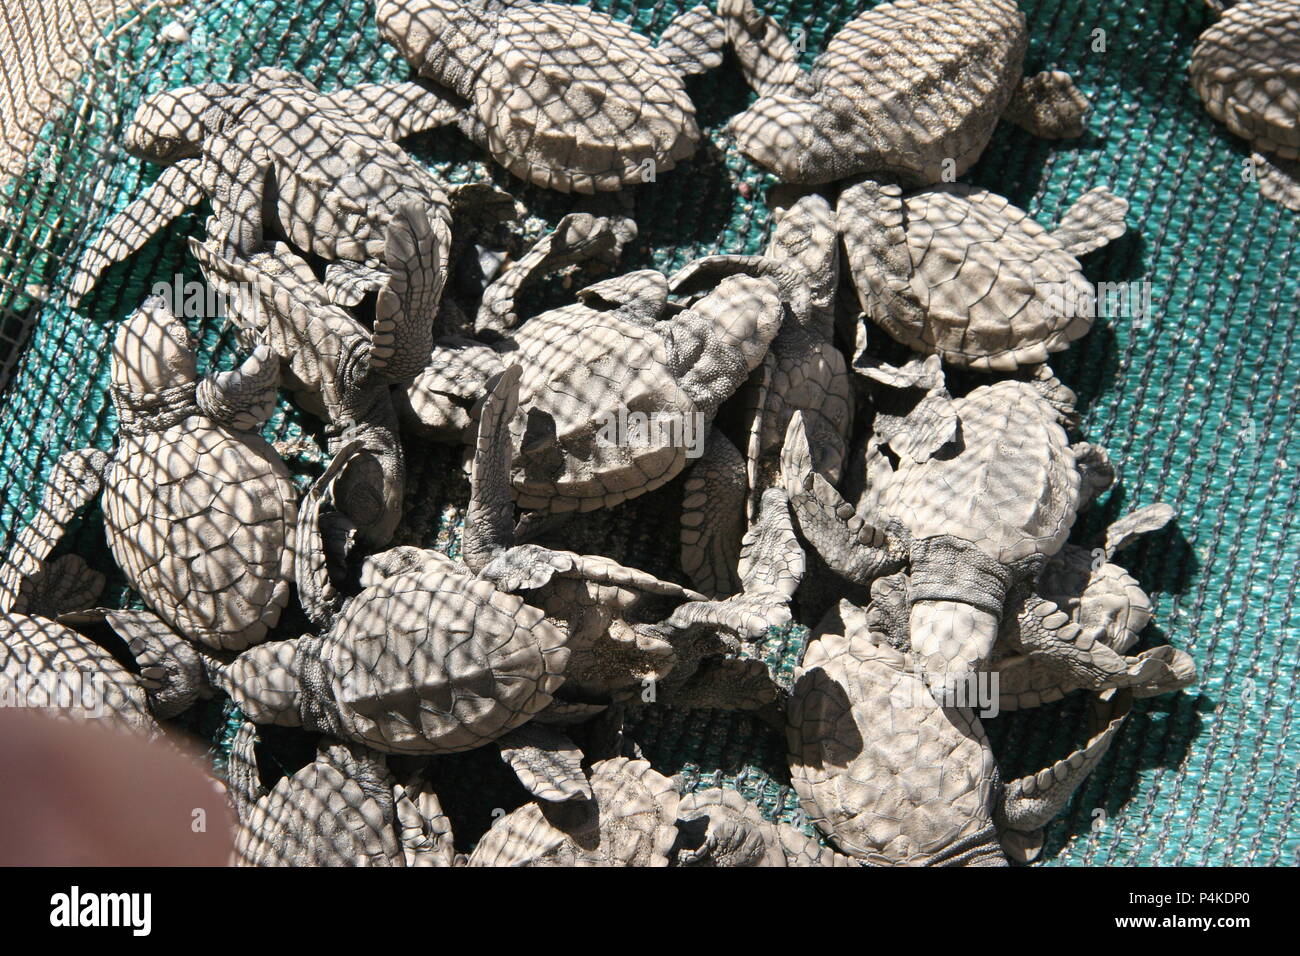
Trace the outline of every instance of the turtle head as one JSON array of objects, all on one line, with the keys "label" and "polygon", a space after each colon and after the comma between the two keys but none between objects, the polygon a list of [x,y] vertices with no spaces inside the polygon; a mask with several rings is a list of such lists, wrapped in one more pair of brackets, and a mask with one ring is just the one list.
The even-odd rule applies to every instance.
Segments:
[{"label": "turtle head", "polygon": [[377,0],[376,19],[380,36],[397,48],[401,54],[420,74],[452,89],[462,96],[470,95],[481,64],[490,53],[496,37],[495,22],[507,4],[502,0]]},{"label": "turtle head", "polygon": [[318,650],[319,639],[308,636],[303,638],[269,642],[245,651],[227,665],[210,665],[209,675],[212,682],[226,693],[252,723],[286,726],[303,726],[302,712],[304,700],[300,667],[304,643],[312,644],[311,650]]},{"label": "turtle head", "polygon": [[857,105],[843,95],[819,94],[816,98],[783,93],[760,97],[752,106],[732,120],[730,128],[740,150],[753,160],[774,173],[785,183],[820,184],[845,178],[872,168],[874,154],[866,148],[873,141],[863,128],[863,121]]},{"label": "turtle head", "polygon": [[211,85],[178,88],[154,94],[140,105],[125,133],[125,149],[133,156],[162,164],[200,155],[207,130],[203,121],[204,114],[217,104],[220,90]]},{"label": "turtle head", "polygon": [[175,315],[164,299],[158,296],[151,296],[130,317],[120,324],[115,335],[112,353],[112,384],[119,393],[138,394],[155,394],[170,388],[197,383],[196,356],[193,341],[186,327]]}]

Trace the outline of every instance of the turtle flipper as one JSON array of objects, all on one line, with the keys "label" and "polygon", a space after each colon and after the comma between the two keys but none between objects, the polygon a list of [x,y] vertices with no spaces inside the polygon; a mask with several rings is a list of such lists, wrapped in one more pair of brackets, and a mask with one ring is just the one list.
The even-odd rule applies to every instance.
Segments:
[{"label": "turtle flipper", "polygon": [[735,593],[740,585],[736,569],[743,534],[746,491],[745,459],[717,428],[711,430],[704,455],[691,469],[685,483],[681,522],[681,564],[694,586],[705,594],[720,596]]},{"label": "turtle flipper", "polygon": [[520,291],[526,284],[568,265],[594,259],[613,265],[619,260],[624,246],[637,236],[634,220],[621,216],[598,216],[587,213],[571,213],[563,218],[552,232],[541,239],[523,256],[494,281],[484,292],[475,321],[475,331],[479,334],[489,331],[501,333],[519,323],[518,300]]},{"label": "turtle flipper", "polygon": [[1113,558],[1116,553],[1130,544],[1141,535],[1160,530],[1176,517],[1176,511],[1167,503],[1157,502],[1138,509],[1112,523],[1107,529],[1105,537],[1104,552],[1107,559]]},{"label": "turtle flipper", "polygon": [[698,5],[687,10],[677,16],[670,22],[657,43],[657,48],[681,74],[688,76],[700,74],[719,67],[723,60],[723,52],[727,44],[727,29],[722,19],[705,5]]},{"label": "turtle flipper", "polygon": [[237,731],[230,750],[227,768],[227,792],[241,826],[248,827],[251,823],[257,802],[266,795],[267,791],[261,779],[256,758],[257,726],[246,719]]},{"label": "turtle flipper", "polygon": [[386,138],[396,141],[416,133],[437,128],[456,121],[463,111],[463,105],[431,85],[420,81],[405,81],[385,84],[376,83],[363,84],[331,93],[322,98],[348,111],[364,113]]},{"label": "turtle flipper", "polygon": [[1110,690],[1099,695],[1094,703],[1092,722],[1098,726],[1085,745],[1047,768],[1012,781],[1007,785],[993,815],[1004,850],[1011,859],[1021,863],[1033,861],[1041,850],[1042,840],[1041,828],[1063,808],[1083,781],[1103,758],[1130,710],[1132,695],[1126,691]]},{"label": "turtle flipper", "polygon": [[344,599],[336,584],[345,577],[348,561],[355,546],[358,528],[336,504],[336,492],[345,472],[364,457],[364,444],[354,439],[337,451],[325,471],[305,496],[300,509],[294,549],[295,575],[301,604],[310,619],[319,624],[327,623]]},{"label": "turtle flipper", "polygon": [[347,260],[342,260],[327,264],[321,284],[329,301],[344,307],[351,308],[360,304],[368,293],[381,287],[388,278],[387,272],[358,262]]},{"label": "turtle flipper", "polygon": [[199,159],[182,159],[166,168],[144,194],[111,219],[83,255],[69,285],[68,303],[75,307],[94,287],[107,269],[137,251],[185,211],[197,205],[206,196],[202,183],[203,161]]},{"label": "turtle flipper", "polygon": [[261,344],[235,369],[210,374],[200,381],[196,394],[198,406],[205,416],[238,431],[256,431],[269,419],[273,411],[280,377],[279,360],[269,345]]},{"label": "turtle flipper", "polygon": [[105,620],[126,643],[140,668],[140,683],[148,696],[152,712],[159,718],[171,718],[189,708],[197,699],[206,682],[206,672],[202,659],[194,647],[151,612],[116,610],[105,613]]},{"label": "turtle flipper", "polygon": [[[38,591],[46,594],[52,581],[39,581],[54,570],[45,564],[68,524],[78,512],[99,494],[108,461],[106,453],[96,449],[82,449],[61,454],[48,478],[42,499],[31,522],[22,529],[0,568],[0,612],[36,610],[32,605]],[[46,608],[57,613],[74,607]],[[76,571],[69,564],[63,571]]]},{"label": "turtle flipper", "polygon": [[921,351],[932,351],[917,341],[915,330],[928,328],[926,313],[911,286],[913,267],[905,232],[905,204],[900,186],[865,180],[845,189],[837,200],[836,222],[841,235],[848,264],[863,312],[897,340]]},{"label": "turtle flipper", "polygon": [[503,760],[512,767],[521,782],[537,799],[549,802],[563,802],[571,800],[590,800],[592,796],[590,783],[582,769],[583,754],[567,735],[556,729],[532,721],[499,738],[496,742],[501,751]]},{"label": "turtle flipper", "polygon": [[474,458],[471,470],[471,496],[462,537],[462,557],[470,571],[482,573],[514,543],[514,508],[510,480],[510,472],[513,449],[509,426],[518,408],[521,366],[512,365],[505,368],[486,395],[480,408]]},{"label": "turtle flipper", "polygon": [[890,366],[865,354],[855,364],[855,371],[869,379],[898,389],[900,393],[910,392],[919,396],[908,408],[894,409],[890,402],[878,408],[873,423],[874,433],[897,454],[918,463],[926,461],[957,436],[959,420],[951,396],[947,390],[939,356],[915,357],[900,367]]},{"label": "turtle flipper", "polygon": [[759,13],[751,0],[718,0],[718,14],[725,23],[726,39],[738,59],[747,82],[761,96],[794,91],[805,93],[812,91],[808,75],[798,65],[798,50],[773,19]]},{"label": "turtle flipper", "polygon": [[214,137],[211,154],[217,173],[211,198],[214,215],[218,221],[227,254],[246,257],[261,250],[265,245],[263,215],[263,205],[268,177],[273,167],[273,157],[253,130],[245,126]]},{"label": "turtle flipper", "polygon": [[904,557],[893,552],[886,532],[857,515],[854,510],[824,478],[813,470],[811,448],[801,414],[797,413],[791,419],[782,455],[782,472],[786,490],[802,534],[832,570],[854,583],[867,586],[876,578],[900,569]]},{"label": "turtle flipper", "polygon": [[1300,161],[1255,153],[1252,158],[1261,193],[1265,198],[1279,203],[1292,210],[1300,211]]},{"label": "turtle flipper", "polygon": [[1077,88],[1069,74],[1059,71],[1044,71],[1022,79],[1002,117],[1034,135],[1050,139],[1078,138],[1084,134],[1083,120],[1089,109],[1089,101]]},{"label": "turtle flipper", "polygon": [[402,383],[412,379],[429,364],[433,343],[433,329],[447,276],[439,264],[446,260],[447,251],[425,208],[417,204],[404,204],[393,215],[386,229],[385,260],[388,269],[387,281],[378,292],[369,361],[370,372],[388,383]]},{"label": "turtle flipper", "polygon": [[425,782],[417,778],[394,786],[393,796],[399,841],[408,867],[430,866],[437,867],[449,867],[457,865],[451,823],[444,813],[436,795]]},{"label": "turtle flipper", "polygon": [[1093,251],[1122,236],[1126,230],[1125,217],[1129,207],[1127,200],[1114,194],[1104,187],[1096,187],[1084,193],[1066,212],[1052,234],[1073,255],[1080,256]]}]

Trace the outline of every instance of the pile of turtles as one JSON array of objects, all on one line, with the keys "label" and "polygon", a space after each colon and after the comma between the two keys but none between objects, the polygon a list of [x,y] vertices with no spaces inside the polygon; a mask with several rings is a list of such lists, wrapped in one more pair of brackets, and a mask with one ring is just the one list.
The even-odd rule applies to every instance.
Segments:
[{"label": "pile of turtles", "polygon": [[[1153,605],[1116,553],[1174,518],[1170,507],[1152,503],[1114,522],[1100,542],[1071,541],[1075,521],[1116,479],[1105,450],[1081,437],[1075,397],[1046,364],[1093,324],[1068,304],[1091,293],[1079,259],[1124,233],[1127,202],[1103,188],[1086,191],[1050,229],[993,192],[958,183],[1004,119],[1046,138],[1081,136],[1089,102],[1064,72],[1023,75],[1027,25],[1014,0],[888,0],[853,18],[805,71],[795,44],[748,0],[696,7],[676,18],[656,43],[588,7],[522,0],[377,0],[378,31],[414,68],[410,81],[323,92],[298,74],[263,67],[243,83],[211,83],[153,94],[126,129],[126,149],[164,170],[85,250],[69,291],[74,303],[186,209],[208,200],[213,214],[188,246],[211,286],[227,295],[244,362],[200,378],[191,333],[162,298],[149,298],[115,328],[110,382],[119,430],[113,451],[73,450],[60,457],[37,518],[18,537],[0,574],[5,678],[72,670],[104,674],[107,721],[150,735],[201,697],[228,695],[242,723],[229,753],[228,792],[238,814],[237,857],[243,864],[808,866],[1007,863],[1037,857],[1043,830],[1114,741],[1134,698],[1179,691],[1197,678],[1191,657],[1167,644],[1135,652]],[[694,153],[702,138],[683,78],[721,66],[728,50],[758,98],[729,124],[737,147],[772,174],[773,233],[763,255],[700,258],[671,276],[651,269],[612,275],[537,315],[528,289],[578,263],[615,264],[637,225],[608,194],[653,192],[646,183]],[[803,821],[773,823],[732,789],[696,790],[655,770],[624,727],[629,715],[658,706],[744,710],[783,729]],[[1295,72],[1264,80],[1243,65],[1236,10],[1197,51],[1192,71],[1208,104],[1275,158],[1264,181],[1280,197],[1299,139]],[[485,238],[519,211],[512,197],[488,183],[447,186],[398,145],[403,136],[452,122],[514,175],[548,189],[586,194],[552,232],[517,256],[492,255]],[[681,560],[665,575],[538,542],[581,541],[584,516],[644,495],[678,496]],[[457,548],[393,546],[410,506],[403,440],[463,445],[471,489]],[[980,718],[1054,701],[1077,690],[1093,702],[1082,746],[1036,774],[1005,780]],[[457,842],[429,773],[440,758],[493,748],[530,796],[469,846]],[[329,463],[303,494],[276,448],[260,436],[282,388],[324,427]],[[52,558],[65,525],[98,498],[109,547],[142,609],[99,608],[104,576],[75,553]],[[270,727],[298,727],[318,741],[315,759],[266,786],[257,754]],[[771,673],[754,644],[795,619],[815,627],[792,682]],[[1264,25],[1255,58],[1265,64],[1298,35]],[[309,623],[296,638],[276,631],[287,608]],[[1286,2],[1257,0],[1270,16],[1296,19]]]}]

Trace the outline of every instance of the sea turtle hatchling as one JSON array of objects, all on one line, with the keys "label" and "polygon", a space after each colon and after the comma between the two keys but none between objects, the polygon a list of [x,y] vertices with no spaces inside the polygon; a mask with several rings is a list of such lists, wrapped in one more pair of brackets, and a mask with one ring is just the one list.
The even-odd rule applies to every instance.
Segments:
[{"label": "sea turtle hatchling", "polygon": [[628,184],[651,181],[694,153],[701,136],[682,78],[720,65],[725,38],[721,21],[703,5],[684,12],[670,24],[656,47],[624,24],[588,7],[518,0],[378,0],[376,12],[380,32],[420,74],[467,101],[458,121],[463,131],[515,175],[538,186],[577,193],[617,190]]},{"label": "sea turtle hatchling", "polygon": [[[667,277],[650,269],[599,282],[577,294],[580,301],[531,318],[493,347],[436,343],[429,368],[407,390],[408,409],[425,427],[444,433],[464,401],[447,390],[474,387],[508,360],[522,366],[519,409],[509,425],[515,450],[511,481],[519,508],[551,515],[603,509],[662,487],[689,466],[700,483],[684,500],[682,522],[683,560],[698,588],[714,596],[736,591],[734,546],[743,531],[744,458],[712,423],[718,409],[757,368],[783,323],[786,308],[778,284],[768,277],[729,275],[688,309],[669,301]],[[715,554],[715,542],[727,542],[723,554]]]},{"label": "sea turtle hatchling", "polygon": [[411,132],[428,113],[447,109],[443,100],[414,83],[362,86],[324,95],[300,75],[273,68],[260,68],[247,83],[212,83],[163,91],[143,101],[125,134],[127,152],[167,167],[146,193],[110,220],[87,249],[69,286],[74,305],[92,289],[107,268],[132,254],[179,216],[205,198],[211,199],[220,237],[231,253],[245,257],[261,250],[267,237],[282,238],[328,262],[323,282],[332,300],[349,307],[383,285],[387,223],[403,204],[421,203],[438,238],[438,290],[442,284],[450,242],[448,197],[441,184],[393,141]]},{"label": "sea turtle hatchling", "polygon": [[672,780],[655,771],[647,760],[617,757],[596,762],[591,769],[591,799],[558,804],[531,802],[497,819],[469,856],[469,866],[523,866],[527,867],[584,866],[629,866],[666,867],[677,835],[676,823],[679,797]]},{"label": "sea turtle hatchling", "polygon": [[[214,665],[214,678],[253,722],[305,727],[391,754],[446,754],[497,743],[524,783],[559,802],[589,793],[571,745],[559,734],[511,735],[548,708],[565,677],[576,622],[600,601],[622,602],[629,590],[683,600],[702,600],[704,596],[603,558],[513,543],[513,510],[505,474],[509,457],[507,423],[517,401],[518,367],[505,371],[484,403],[462,545],[463,565],[433,550],[401,547],[368,558],[360,572],[361,591],[346,599],[339,589],[337,556],[327,554],[323,539],[330,535],[332,486],[358,443],[343,449],[306,497],[297,550],[299,592],[306,611],[327,628],[324,633],[252,648],[224,667]],[[526,602],[516,590],[541,603],[558,590],[570,621]]]},{"label": "sea turtle hatchling", "polygon": [[[71,517],[97,495],[108,457],[100,450],[84,450],[64,454],[55,465],[33,520],[20,532],[0,568],[0,706],[49,706],[47,712],[76,719],[97,719],[127,731],[153,736],[162,732],[157,720],[175,716],[193,703],[199,692],[203,671],[197,653],[181,639],[136,626],[142,612],[91,609],[105,582],[79,555],[66,554],[52,561],[48,559]],[[125,641],[136,668],[129,669],[102,646],[70,625],[105,620]]]},{"label": "sea turtle hatchling", "polygon": [[1038,831],[1065,803],[1107,750],[1127,714],[1132,696],[1127,690],[1107,690],[1095,698],[1092,730],[1085,745],[1048,768],[1002,785],[995,757],[974,708],[966,706],[940,706],[929,692],[914,658],[889,646],[882,635],[871,633],[861,610],[844,601],[830,613],[803,655],[787,710],[787,739],[792,781],[808,818],[843,852],[874,865],[1005,865],[1007,854],[1020,861],[1033,857],[1042,841]]},{"label": "sea turtle hatchling", "polygon": [[449,824],[434,793],[417,778],[399,785],[382,755],[359,745],[322,739],[315,759],[293,773],[284,775],[269,791],[262,784],[256,759],[256,728],[246,722],[237,734],[230,753],[228,790],[240,821],[235,840],[235,861],[240,866],[450,866],[457,864]]},{"label": "sea turtle hatchling", "polygon": [[726,23],[728,41],[759,99],[730,123],[741,151],[789,183],[819,184],[871,173],[914,186],[954,180],[975,163],[1002,117],[1037,135],[1052,138],[1079,137],[1088,105],[1067,74],[1055,70],[1022,78],[1022,63],[1028,43],[1025,19],[1014,0],[893,0],[864,11],[842,28],[818,57],[810,74],[799,68],[797,49],[771,19],[758,13],[751,0],[719,0],[719,13]]},{"label": "sea turtle hatchling", "polygon": [[265,639],[288,601],[293,572],[293,542],[298,513],[298,492],[282,459],[257,432],[272,410],[279,374],[278,362],[268,346],[260,346],[239,367],[198,378],[193,338],[161,297],[151,297],[119,325],[113,341],[110,392],[118,417],[117,445],[106,471],[101,501],[109,547],[128,581],[162,622],[184,638],[218,651],[240,650]]},{"label": "sea turtle hatchling", "polygon": [[900,454],[896,472],[879,475],[870,512],[860,516],[812,466],[809,439],[800,416],[793,417],[783,453],[783,475],[801,531],[833,571],[862,586],[905,565],[910,566],[909,630],[913,652],[940,700],[975,670],[987,669],[1008,598],[1019,585],[1035,580],[1045,561],[1063,547],[1080,507],[1096,489],[1089,475],[1106,464],[1099,449],[1084,442],[1072,446],[1062,425],[1063,411],[1053,402],[1074,398],[1059,382],[1040,379],[1032,383],[1013,379],[982,386],[951,402],[959,427],[953,438],[919,462]]},{"label": "sea turtle hatchling", "polygon": [[1095,294],[1075,258],[1097,249],[1123,234],[1128,203],[1100,186],[1083,194],[1050,232],[995,192],[960,184],[944,184],[905,194],[900,187],[867,180],[846,188],[837,200],[836,217],[854,284],[864,314],[898,341],[919,352],[937,354],[947,363],[986,371],[1005,371],[1041,362],[1090,330],[1095,312]]},{"label": "sea turtle hatchling", "polygon": [[[1220,20],[1200,34],[1189,65],[1192,84],[1210,114],[1235,134],[1250,142],[1256,153],[1250,159],[1263,196],[1300,211],[1300,7],[1292,0],[1243,0],[1226,11]],[[1208,0],[1208,5],[1218,11],[1227,4]]]}]

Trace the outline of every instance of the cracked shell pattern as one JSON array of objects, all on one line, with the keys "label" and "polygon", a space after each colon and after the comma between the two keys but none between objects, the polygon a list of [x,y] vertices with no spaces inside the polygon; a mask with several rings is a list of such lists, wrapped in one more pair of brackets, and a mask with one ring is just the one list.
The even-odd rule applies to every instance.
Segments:
[{"label": "cracked shell pattern", "polygon": [[538,3],[524,5],[504,13],[498,22],[495,46],[474,88],[474,109],[486,127],[488,147],[498,161],[516,175],[539,186],[582,193],[615,189],[641,179],[641,164],[650,160],[656,172],[666,170],[693,153],[701,135],[682,79],[647,39],[604,14],[587,8]]},{"label": "cracked shell pattern", "polygon": [[[76,704],[94,702],[103,707],[103,718],[92,717],[78,706],[40,711],[80,719],[100,720],[130,732],[152,735],[159,729],[150,712],[145,692],[134,676],[107,651],[85,636],[55,621],[19,614],[0,615],[0,701],[4,692],[11,688],[24,695],[22,700],[0,706],[20,705],[31,700],[25,696],[28,689],[35,692],[56,673],[76,676],[81,682],[82,697],[76,698]],[[68,683],[69,690],[76,690],[75,684]]]},{"label": "cracked shell pattern", "polygon": [[896,171],[936,183],[940,179],[942,159],[953,158],[959,176],[979,157],[1017,85],[1028,38],[1024,18],[1014,0],[895,0],[863,13],[840,30],[814,64],[813,81],[820,89],[841,94],[859,106],[880,149],[894,164]]},{"label": "cracked shell pattern", "polygon": [[326,639],[320,656],[327,696],[335,701],[346,736],[387,753],[431,754],[464,751],[487,744],[535,716],[548,705],[561,682],[569,654],[563,632],[518,597],[456,571],[436,568],[396,575],[365,589],[347,605]]},{"label": "cracked shell pattern", "polygon": [[973,543],[993,559],[1008,565],[1036,554],[1049,556],[1060,550],[1075,520],[1080,478],[1064,429],[1056,422],[1055,412],[1030,385],[1013,380],[980,387],[953,403],[960,421],[959,452],[951,444],[923,463],[903,461],[882,494],[880,509],[902,523],[916,540],[948,534]]},{"label": "cracked shell pattern", "polygon": [[927,865],[941,862],[953,852],[977,851],[977,861],[1001,862],[991,818],[998,770],[978,719],[967,710],[937,707],[918,674],[907,671],[905,658],[895,650],[875,645],[868,637],[827,634],[810,644],[796,679],[788,713],[787,738],[793,783],[806,814],[844,852],[875,865]]},{"label": "cracked shell pattern", "polygon": [[669,862],[668,854],[676,838],[676,820],[679,797],[669,779],[653,769],[647,760],[620,757],[597,762],[590,768],[593,800],[553,805],[544,810],[538,803],[528,804],[499,819],[482,838],[468,861],[471,866],[637,866],[666,867]]},{"label": "cracked shell pattern", "polygon": [[215,649],[240,650],[263,640],[287,603],[293,571],[292,538],[297,517],[297,493],[287,469],[272,448],[259,436],[229,432],[196,414],[177,426],[139,436],[123,433],[108,474],[102,499],[108,541],[113,554],[131,584],[154,612],[181,634]]},{"label": "cracked shell pattern", "polygon": [[1192,83],[1211,115],[1237,135],[1252,142],[1259,150],[1290,159],[1300,159],[1300,7],[1292,0],[1246,0],[1230,8],[1221,19],[1202,34],[1192,54],[1190,69]]},{"label": "cracked shell pattern", "polygon": [[668,368],[668,352],[659,333],[616,316],[575,304],[530,320],[513,338],[525,359],[521,381],[519,411],[510,426],[516,454],[511,473],[519,508],[554,511],[587,511],[615,505],[626,499],[656,489],[677,475],[687,465],[686,448],[673,442],[669,433],[652,430],[645,444],[602,442],[600,431],[619,410],[671,416],[666,420],[686,421],[697,409]]},{"label": "cracked shell pattern", "polygon": [[910,292],[925,313],[923,328],[906,327],[895,314],[887,329],[904,344],[962,366],[1003,370],[1047,360],[1048,353],[1059,351],[1090,331],[1090,317],[1068,315],[1063,303],[1086,302],[1093,292],[1076,259],[1045,228],[1003,197],[982,189],[957,184],[920,191],[905,197],[907,249],[911,262]]}]

